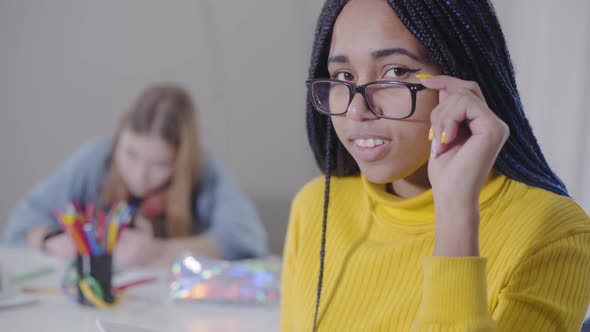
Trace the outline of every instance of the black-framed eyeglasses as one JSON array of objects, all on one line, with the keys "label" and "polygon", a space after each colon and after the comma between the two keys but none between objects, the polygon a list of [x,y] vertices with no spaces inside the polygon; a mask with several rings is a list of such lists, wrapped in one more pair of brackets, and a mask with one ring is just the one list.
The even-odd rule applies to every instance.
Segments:
[{"label": "black-framed eyeglasses", "polygon": [[396,81],[377,81],[358,86],[352,83],[334,79],[311,79],[306,81],[313,106],[318,112],[326,115],[343,116],[347,111],[355,95],[359,93],[362,95],[370,111],[378,118],[382,118],[394,120],[400,120],[409,118],[414,114],[416,106],[416,93],[427,88],[421,84]]}]

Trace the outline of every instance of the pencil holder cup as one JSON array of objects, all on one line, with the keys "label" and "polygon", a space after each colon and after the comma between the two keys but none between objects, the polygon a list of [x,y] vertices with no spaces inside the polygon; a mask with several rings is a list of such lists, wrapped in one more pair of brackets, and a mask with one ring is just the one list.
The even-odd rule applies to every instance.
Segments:
[{"label": "pencil holder cup", "polygon": [[111,255],[91,256],[86,256],[78,255],[76,259],[76,269],[78,277],[78,303],[84,305],[96,306],[97,302],[110,304],[114,302],[114,297],[112,293],[112,279],[113,263]]}]

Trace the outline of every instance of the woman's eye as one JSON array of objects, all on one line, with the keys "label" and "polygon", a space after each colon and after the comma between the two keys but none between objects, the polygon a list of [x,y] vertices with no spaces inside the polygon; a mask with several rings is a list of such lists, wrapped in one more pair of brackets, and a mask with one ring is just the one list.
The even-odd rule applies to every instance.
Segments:
[{"label": "woman's eye", "polygon": [[338,72],[332,77],[334,78],[343,81],[353,81],[355,76],[348,72]]},{"label": "woman's eye", "polygon": [[419,70],[414,70],[402,67],[395,67],[386,71],[384,75],[385,78],[403,78],[406,76],[410,73],[416,72]]}]

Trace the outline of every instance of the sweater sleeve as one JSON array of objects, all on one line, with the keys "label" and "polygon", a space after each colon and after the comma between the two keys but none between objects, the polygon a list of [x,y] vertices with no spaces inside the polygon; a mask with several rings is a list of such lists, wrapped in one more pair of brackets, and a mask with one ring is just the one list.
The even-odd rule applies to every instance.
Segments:
[{"label": "sweater sleeve", "polygon": [[93,141],[83,146],[68,160],[64,163],[50,176],[39,183],[34,188],[16,207],[11,214],[3,239],[7,244],[24,245],[26,233],[33,228],[44,226],[60,227],[53,214],[53,209],[57,208],[62,209],[74,198],[85,200],[84,194],[90,191],[98,191],[97,187],[102,179],[100,175],[104,173],[104,162],[110,150],[110,140],[101,138]]},{"label": "sweater sleeve", "polygon": [[421,307],[413,330],[417,332],[454,332],[471,331],[475,332],[492,331],[570,332],[579,331],[590,297],[590,233],[576,233],[553,242],[522,261],[507,281],[506,285],[497,296],[499,300],[489,313],[487,301],[485,273],[486,258],[455,258],[427,257],[424,261],[424,291]]}]

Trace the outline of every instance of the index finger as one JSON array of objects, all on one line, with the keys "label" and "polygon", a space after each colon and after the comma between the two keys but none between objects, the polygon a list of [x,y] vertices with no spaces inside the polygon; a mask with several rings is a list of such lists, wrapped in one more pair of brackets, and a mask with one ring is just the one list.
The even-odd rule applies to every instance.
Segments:
[{"label": "index finger", "polygon": [[486,101],[477,82],[464,80],[454,77],[446,75],[441,75],[433,76],[426,74],[427,75],[421,74],[423,75],[415,75],[420,81],[421,84],[430,89],[437,90],[442,93],[442,92],[446,92],[446,94],[438,94],[441,98],[441,103],[450,94],[463,90],[468,90],[474,94],[483,101]]}]

